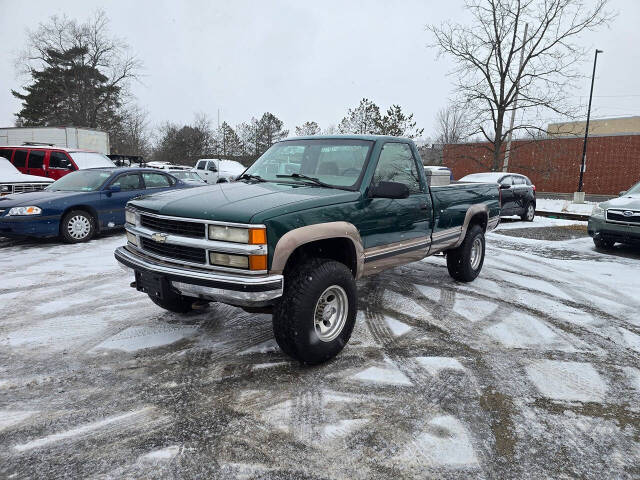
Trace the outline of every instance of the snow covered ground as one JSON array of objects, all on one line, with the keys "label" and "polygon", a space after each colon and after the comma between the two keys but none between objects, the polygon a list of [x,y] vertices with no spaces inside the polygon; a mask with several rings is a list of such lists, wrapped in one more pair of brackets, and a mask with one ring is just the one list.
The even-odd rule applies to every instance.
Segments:
[{"label": "snow covered ground", "polygon": [[[443,257],[433,257],[360,282],[360,312],[352,340],[338,359],[316,368],[302,368],[285,357],[273,342],[269,315],[251,315],[227,306],[212,305],[208,310],[183,316],[165,312],[128,286],[130,281],[117,266],[111,252],[125,240],[119,233],[78,246],[36,241],[0,247],[2,320],[0,324],[0,478],[327,478],[331,479],[412,478],[628,478],[640,476],[640,252],[621,247],[608,254],[596,252],[589,237],[557,241],[506,236],[498,232],[489,234],[487,256],[482,275],[472,284],[460,284],[449,279]],[[577,223],[541,218],[532,223],[506,222],[499,229],[557,228]]]},{"label": "snow covered ground", "polygon": [[570,213],[590,215],[594,207],[598,202],[586,202],[582,204],[576,204],[569,200],[556,199],[540,198],[536,198],[536,210],[548,212]]}]

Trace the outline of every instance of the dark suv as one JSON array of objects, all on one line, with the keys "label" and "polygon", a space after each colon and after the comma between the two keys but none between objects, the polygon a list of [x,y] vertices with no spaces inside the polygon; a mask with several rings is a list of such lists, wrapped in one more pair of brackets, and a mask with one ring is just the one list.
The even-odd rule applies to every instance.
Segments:
[{"label": "dark suv", "polygon": [[536,189],[529,178],[520,174],[500,172],[488,172],[482,173],[470,174],[460,179],[460,182],[485,183],[498,183],[501,195],[501,216],[509,216],[516,215],[520,216],[523,221],[533,221],[535,216],[536,200]]}]

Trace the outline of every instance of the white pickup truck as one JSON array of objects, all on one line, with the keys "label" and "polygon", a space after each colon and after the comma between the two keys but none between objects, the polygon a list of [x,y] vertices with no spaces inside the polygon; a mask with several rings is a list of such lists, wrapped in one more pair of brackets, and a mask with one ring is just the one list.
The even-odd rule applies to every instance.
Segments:
[{"label": "white pickup truck", "polygon": [[234,181],[246,168],[237,161],[220,159],[200,159],[193,170],[205,181],[209,184],[221,183]]}]

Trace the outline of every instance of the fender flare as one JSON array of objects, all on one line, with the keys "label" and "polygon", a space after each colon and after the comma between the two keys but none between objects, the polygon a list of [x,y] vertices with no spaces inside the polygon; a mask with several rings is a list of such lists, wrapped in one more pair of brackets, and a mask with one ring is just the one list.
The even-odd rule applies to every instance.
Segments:
[{"label": "fender flare", "polygon": [[301,227],[291,230],[283,235],[277,243],[274,252],[271,265],[270,274],[282,274],[290,256],[298,247],[315,241],[336,238],[346,238],[351,241],[354,247],[356,256],[356,273],[355,278],[361,278],[364,264],[364,247],[359,233],[357,229],[353,224],[342,221],[331,222],[309,225]]},{"label": "fender flare", "polygon": [[[485,225],[489,226],[488,225],[489,217],[489,209],[487,205],[483,204],[475,204],[470,206],[465,215],[465,218],[462,226],[460,238],[452,248],[456,248],[463,242],[467,232],[470,223],[472,218],[477,215],[483,215],[485,218]],[[486,226],[485,229],[486,232]]]}]

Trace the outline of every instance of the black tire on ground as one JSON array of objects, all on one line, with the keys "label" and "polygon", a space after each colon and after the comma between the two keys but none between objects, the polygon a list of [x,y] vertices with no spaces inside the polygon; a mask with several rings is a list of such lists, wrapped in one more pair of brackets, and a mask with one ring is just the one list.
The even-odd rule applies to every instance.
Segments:
[{"label": "black tire on ground", "polygon": [[193,310],[192,304],[198,299],[184,296],[174,293],[166,296],[161,299],[148,293],[149,298],[158,306],[166,310],[176,313],[186,313]]},{"label": "black tire on ground", "polygon": [[60,234],[63,240],[68,243],[79,243],[88,241],[96,234],[96,222],[94,217],[88,212],[84,210],[73,210],[65,214],[60,223]]},{"label": "black tire on ground", "polygon": [[477,224],[470,227],[467,231],[465,238],[460,246],[447,252],[447,265],[448,271],[451,277],[458,281],[465,282],[473,281],[479,274],[483,265],[485,253],[485,240],[483,228]]},{"label": "black tire on ground", "polygon": [[593,240],[594,244],[597,249],[609,250],[609,249],[613,248],[615,242],[601,237],[594,237]]},{"label": "black tire on ground", "polygon": [[528,203],[525,207],[524,212],[521,216],[521,220],[524,221],[531,222],[534,220],[535,216],[535,207],[533,203]]},{"label": "black tire on ground", "polygon": [[354,278],[348,267],[337,261],[322,259],[311,259],[294,268],[286,274],[283,296],[274,308],[273,319],[273,328],[275,339],[283,352],[304,364],[311,365],[322,363],[336,356],[348,342],[354,328],[357,309],[357,291]]}]

